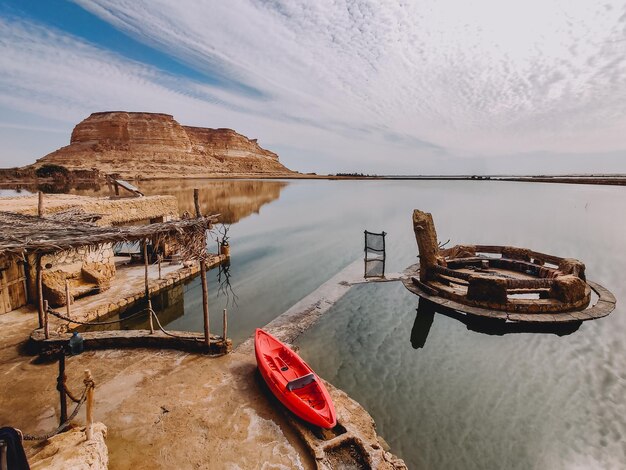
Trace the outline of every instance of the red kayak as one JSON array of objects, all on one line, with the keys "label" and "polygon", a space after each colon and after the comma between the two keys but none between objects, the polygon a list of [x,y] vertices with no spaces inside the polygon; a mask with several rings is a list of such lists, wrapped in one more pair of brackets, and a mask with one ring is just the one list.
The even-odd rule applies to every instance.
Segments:
[{"label": "red kayak", "polygon": [[260,329],[256,329],[255,338],[255,351],[258,367],[265,381],[274,395],[291,411],[299,417],[308,422],[320,427],[330,429],[336,425],[336,413],[330,396],[320,379],[304,361],[294,352],[270,334]]}]

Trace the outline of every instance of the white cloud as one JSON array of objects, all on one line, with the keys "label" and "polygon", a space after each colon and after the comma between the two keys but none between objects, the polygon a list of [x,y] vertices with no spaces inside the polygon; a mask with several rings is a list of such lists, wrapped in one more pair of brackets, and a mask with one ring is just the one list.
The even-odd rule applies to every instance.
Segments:
[{"label": "white cloud", "polygon": [[293,0],[258,2],[242,0],[223,2],[120,0],[76,0],[82,6],[143,41],[170,52],[195,67],[218,71],[266,93],[270,98],[269,108],[280,107],[287,116],[308,117],[325,126],[380,130],[384,128],[462,152],[490,154],[544,149],[556,151],[609,151],[624,147],[622,134],[626,126],[626,7],[624,2],[607,2],[530,0],[523,2],[484,0],[469,2],[424,0],[411,2],[381,1],[323,1]]},{"label": "white cloud", "polygon": [[[282,156],[286,163],[301,170],[356,170],[400,173],[472,171],[472,167],[485,168],[477,157],[535,152],[574,153],[614,152],[626,148],[622,137],[626,128],[626,6],[622,1],[603,4],[585,1],[529,0],[523,2],[484,0],[465,2],[428,0],[408,2],[385,1],[295,0],[257,2],[242,0],[200,2],[193,0],[75,0],[78,4],[133,37],[167,53],[195,69],[235,84],[226,88],[171,76],[153,67],[124,59],[60,32],[23,22],[3,20],[0,26],[0,106],[73,123],[95,110],[118,109],[169,112],[184,124],[229,127],[261,139],[263,145],[286,150]],[[311,152],[320,154],[321,167],[310,161]]]},{"label": "white cloud", "polygon": [[[297,148],[308,139],[316,139],[321,154],[336,148],[345,148],[351,143],[348,139],[311,126],[272,118],[258,100],[247,98],[207,85],[168,75],[152,67],[127,60],[62,33],[27,22],[15,20],[0,20],[0,63],[3,73],[0,77],[0,128],[4,128],[5,150],[2,160],[3,164],[9,166],[27,163],[58,147],[58,135],[50,139],[41,133],[41,128],[65,129],[67,144],[72,126],[92,112],[102,110],[135,110],[171,113],[183,124],[234,128],[252,137],[257,137],[268,147],[279,144]],[[31,135],[37,135],[37,140],[48,141],[55,145],[44,150],[31,142],[22,146],[25,152],[31,152],[36,148],[39,153],[21,154],[19,140],[25,141],[25,132],[13,133],[15,142],[8,142],[12,135],[8,130],[19,126],[24,130],[30,127]],[[296,149],[290,163],[296,168],[311,169],[310,163],[301,166]],[[30,116],[44,116],[37,126],[24,124]]]}]

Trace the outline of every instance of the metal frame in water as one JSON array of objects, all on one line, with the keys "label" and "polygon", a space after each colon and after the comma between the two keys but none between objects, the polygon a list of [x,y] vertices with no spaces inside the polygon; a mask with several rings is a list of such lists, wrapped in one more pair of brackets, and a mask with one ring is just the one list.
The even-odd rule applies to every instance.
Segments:
[{"label": "metal frame in water", "polygon": [[[373,277],[384,277],[385,273],[386,250],[385,241],[386,232],[377,233],[364,230],[364,251],[365,255],[364,260],[364,278]],[[375,263],[381,265],[382,269],[380,274],[368,275],[368,263]],[[378,255],[382,254],[382,257],[379,256],[375,258],[368,258],[368,253],[372,252]],[[375,240],[378,243],[374,246],[371,246],[370,242]],[[375,238],[380,236],[380,240]],[[381,246],[382,244],[382,248],[377,248]]]}]

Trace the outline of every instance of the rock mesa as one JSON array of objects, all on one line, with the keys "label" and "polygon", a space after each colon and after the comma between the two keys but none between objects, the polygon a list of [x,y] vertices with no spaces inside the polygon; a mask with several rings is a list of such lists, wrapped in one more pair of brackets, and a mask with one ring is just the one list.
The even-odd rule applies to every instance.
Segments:
[{"label": "rock mesa", "polygon": [[131,112],[101,112],[92,114],[74,128],[69,145],[61,148],[39,159],[34,166],[49,164],[63,165],[69,169],[89,169],[94,168],[107,173],[118,173],[127,178],[166,177],[242,176],[249,175],[287,176],[295,174],[279,162],[278,155],[259,146],[256,139],[250,139],[230,129],[217,129],[183,126],[170,115],[166,114]]}]

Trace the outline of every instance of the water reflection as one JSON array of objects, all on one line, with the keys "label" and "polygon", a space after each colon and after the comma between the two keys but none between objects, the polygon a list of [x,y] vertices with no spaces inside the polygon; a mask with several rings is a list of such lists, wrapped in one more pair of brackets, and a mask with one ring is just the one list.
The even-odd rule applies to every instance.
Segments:
[{"label": "water reflection", "polygon": [[411,332],[410,340],[413,348],[418,349],[423,348],[433,323],[436,310],[436,304],[433,303],[424,299],[419,299],[416,317]]},{"label": "water reflection", "polygon": [[227,307],[231,304],[236,307],[238,305],[237,302],[238,297],[231,283],[231,274],[230,269],[231,267],[230,260],[226,260],[225,262],[218,266],[218,273],[217,277],[218,289],[217,296],[223,296],[226,300],[225,304]]},{"label": "water reflection", "polygon": [[[89,182],[71,183],[68,181],[52,181],[54,182],[38,183],[14,183],[2,184],[0,187],[0,193],[7,193],[1,195],[7,195],[36,193],[40,191],[47,194],[59,194],[72,193],[93,192],[97,192],[101,191],[101,185],[95,182]],[[7,192],[11,190],[11,194]]]},{"label": "water reflection", "polygon": [[425,344],[436,314],[441,314],[465,324],[468,330],[483,334],[500,336],[515,333],[550,333],[559,336],[571,335],[581,327],[582,321],[557,324],[541,323],[525,323],[507,322],[503,320],[468,315],[442,306],[423,298],[419,298],[415,320],[411,332],[410,341],[413,348],[418,349],[423,348]]},{"label": "water reflection", "polygon": [[[191,214],[195,213],[193,197],[193,189],[198,187],[200,206],[203,212],[210,214],[221,214],[220,221],[225,224],[233,224],[252,214],[258,214],[262,206],[278,199],[282,191],[289,183],[285,181],[265,180],[214,180],[204,179],[200,180],[185,179],[181,180],[153,180],[143,181],[136,184],[145,195],[171,195],[177,198],[180,215],[186,211]],[[18,194],[22,193],[26,194],[40,191],[51,194],[66,193],[102,197],[110,195],[107,185],[94,182],[78,183],[60,182],[58,183],[44,183],[10,184],[1,186],[5,191],[9,190]]]},{"label": "water reflection", "polygon": [[[440,239],[454,238],[451,243],[488,243],[521,246],[566,257],[582,258],[590,278],[612,290],[618,299],[618,309],[606,318],[585,323],[575,334],[510,334],[528,325],[483,326],[450,311],[415,316],[416,297],[397,282],[356,285],[312,328],[298,340],[302,355],[321,376],[350,394],[374,416],[378,431],[411,468],[450,469],[504,468],[519,469],[623,468],[626,427],[626,342],[622,340],[626,325],[620,301],[626,297],[626,285],[622,282],[626,261],[626,251],[620,249],[626,236],[626,219],[615,216],[626,211],[624,188],[573,185],[456,181],[295,181],[287,182],[259,181],[260,192],[279,186],[274,202],[262,205],[263,194],[256,200],[262,214],[243,217],[231,227],[231,284],[238,297],[237,306],[228,306],[229,335],[236,345],[358,258],[362,260],[364,227],[387,230],[387,270],[395,273],[416,262],[417,253],[410,215],[414,208],[424,208],[435,215]],[[203,313],[200,281],[197,277],[184,286],[183,302],[166,329],[202,332]],[[236,206],[243,191],[217,188],[249,184],[245,181],[170,181],[154,182],[162,193],[174,187],[191,199],[193,186],[207,192],[215,185],[215,200],[223,200],[220,190],[230,195],[222,206]],[[218,269],[208,273],[211,330],[219,332],[226,300],[219,292]]]},{"label": "water reflection", "polygon": [[[284,181],[264,180],[185,180],[151,180],[138,183],[140,190],[146,195],[171,195],[177,198],[180,213],[187,212],[194,214],[193,188],[198,188],[200,206],[203,212],[212,214],[221,213],[220,222],[227,224],[233,224],[252,214],[258,214],[262,206],[279,198],[282,190],[290,183]],[[108,189],[105,184],[95,188],[72,189],[71,193],[94,196],[108,196]]]}]

